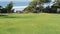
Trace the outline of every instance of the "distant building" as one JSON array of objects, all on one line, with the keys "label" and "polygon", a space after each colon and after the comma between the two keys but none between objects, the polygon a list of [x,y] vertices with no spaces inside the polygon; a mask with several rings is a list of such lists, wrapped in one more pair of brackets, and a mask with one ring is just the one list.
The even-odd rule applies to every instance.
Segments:
[{"label": "distant building", "polygon": [[49,7],[42,9],[43,12],[50,13],[60,13],[60,6],[52,6],[50,7]]},{"label": "distant building", "polygon": [[18,10],[14,13],[21,13],[23,12]]},{"label": "distant building", "polygon": [[51,8],[57,12],[58,13],[60,13],[60,6],[52,6]]}]

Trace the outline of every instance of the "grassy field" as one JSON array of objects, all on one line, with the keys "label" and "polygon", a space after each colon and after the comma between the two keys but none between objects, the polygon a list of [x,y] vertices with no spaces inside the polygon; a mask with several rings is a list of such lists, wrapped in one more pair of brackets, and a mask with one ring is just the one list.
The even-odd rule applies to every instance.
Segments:
[{"label": "grassy field", "polygon": [[0,34],[60,34],[60,14],[46,14],[42,13],[40,14],[12,14],[0,15]]}]

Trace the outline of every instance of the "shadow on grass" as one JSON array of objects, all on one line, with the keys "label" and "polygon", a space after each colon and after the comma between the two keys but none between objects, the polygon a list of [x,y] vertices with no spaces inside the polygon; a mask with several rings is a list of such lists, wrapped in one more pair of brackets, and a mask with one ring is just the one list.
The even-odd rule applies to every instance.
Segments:
[{"label": "shadow on grass", "polygon": [[14,16],[4,15],[0,15],[0,18],[34,18],[34,16]]},{"label": "shadow on grass", "polygon": [[19,18],[17,17],[5,15],[0,15],[0,18]]}]

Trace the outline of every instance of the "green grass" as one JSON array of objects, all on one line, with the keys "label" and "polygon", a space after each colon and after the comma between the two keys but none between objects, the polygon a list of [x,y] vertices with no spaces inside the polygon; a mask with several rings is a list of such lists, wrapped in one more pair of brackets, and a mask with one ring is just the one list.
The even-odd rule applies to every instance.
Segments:
[{"label": "green grass", "polygon": [[0,15],[0,34],[60,34],[60,14],[46,14],[42,13],[40,14],[12,14]]}]

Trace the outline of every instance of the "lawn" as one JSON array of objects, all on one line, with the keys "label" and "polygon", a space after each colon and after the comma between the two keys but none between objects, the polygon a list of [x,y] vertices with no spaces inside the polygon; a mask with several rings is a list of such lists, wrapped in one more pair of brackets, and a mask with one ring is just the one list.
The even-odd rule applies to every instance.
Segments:
[{"label": "lawn", "polygon": [[10,14],[0,15],[0,34],[60,34],[60,14],[49,14],[45,13],[47,14],[43,13],[39,13],[41,14]]}]

